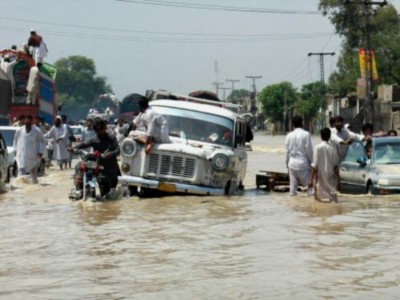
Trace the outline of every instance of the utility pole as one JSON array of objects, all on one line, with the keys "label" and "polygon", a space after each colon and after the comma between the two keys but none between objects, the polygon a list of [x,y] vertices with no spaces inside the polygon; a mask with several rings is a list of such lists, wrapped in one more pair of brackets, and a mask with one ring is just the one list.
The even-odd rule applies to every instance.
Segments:
[{"label": "utility pole", "polygon": [[235,84],[236,82],[240,82],[240,80],[228,79],[226,79],[227,82],[231,82],[232,86],[231,91],[231,93],[233,93],[235,89]]},{"label": "utility pole", "polygon": [[332,56],[335,55],[335,52],[324,52],[314,53],[310,52],[309,54],[308,52],[308,56],[315,56],[315,55],[320,57],[320,79],[322,86],[321,97],[320,114],[324,113],[324,115],[321,119],[321,120],[320,124],[321,128],[326,126],[326,122],[325,111],[326,107],[325,102],[325,88],[324,69],[324,56],[328,56],[328,55]]},{"label": "utility pole", "polygon": [[225,103],[226,101],[226,90],[230,90],[230,88],[224,87],[220,87],[219,89],[223,91],[223,97],[222,99]]},{"label": "utility pole", "polygon": [[359,1],[354,1],[346,0],[345,4],[360,4],[364,5],[365,27],[365,56],[366,60],[365,65],[366,87],[366,94],[364,104],[364,122],[374,122],[374,105],[372,97],[371,99],[371,94],[373,87],[372,64],[372,49],[370,39],[370,23],[371,7],[375,5],[382,7],[388,4],[387,0],[381,1],[371,1],[367,0]]},{"label": "utility pole", "polygon": [[215,87],[216,89],[217,98],[219,95],[219,90],[220,90],[223,83],[222,82],[218,82],[216,79],[216,81],[212,83]]},{"label": "utility pole", "polygon": [[253,115],[254,114],[257,112],[256,100],[257,92],[255,81],[256,83],[256,79],[260,79],[263,77],[261,76],[246,76],[246,78],[251,79],[252,79],[253,83],[251,87],[252,87],[251,100],[251,106],[250,111]]}]

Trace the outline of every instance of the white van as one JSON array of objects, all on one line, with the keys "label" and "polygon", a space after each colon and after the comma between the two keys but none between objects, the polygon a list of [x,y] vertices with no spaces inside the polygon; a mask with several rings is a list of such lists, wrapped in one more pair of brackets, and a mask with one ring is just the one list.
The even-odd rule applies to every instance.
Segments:
[{"label": "white van", "polygon": [[196,103],[187,101],[173,100],[155,100],[148,103],[153,111],[164,116],[167,120],[171,143],[156,144],[149,156],[145,154],[143,145],[138,143],[131,137],[127,137],[121,144],[121,170],[122,174],[119,178],[119,183],[129,187],[131,191],[138,188],[139,196],[145,195],[149,188],[162,191],[204,195],[233,195],[238,189],[242,189],[247,165],[247,155],[245,145],[246,125],[244,119],[234,112],[222,107],[225,103],[206,101],[202,104],[202,99],[195,99]]}]

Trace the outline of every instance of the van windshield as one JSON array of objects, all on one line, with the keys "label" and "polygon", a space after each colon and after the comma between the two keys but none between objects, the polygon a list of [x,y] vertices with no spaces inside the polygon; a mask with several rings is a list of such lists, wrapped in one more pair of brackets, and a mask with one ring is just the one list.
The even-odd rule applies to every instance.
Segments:
[{"label": "van windshield", "polygon": [[234,124],[233,120],[219,116],[200,112],[176,108],[153,106],[152,109],[166,118],[168,125],[170,136],[181,137],[190,140],[205,142],[220,145],[229,146],[233,146],[233,132]]}]

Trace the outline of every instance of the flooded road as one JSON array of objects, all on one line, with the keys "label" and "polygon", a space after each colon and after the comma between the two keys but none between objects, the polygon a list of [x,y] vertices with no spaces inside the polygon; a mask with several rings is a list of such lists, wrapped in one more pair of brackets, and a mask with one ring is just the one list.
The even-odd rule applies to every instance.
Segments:
[{"label": "flooded road", "polygon": [[340,195],[339,204],[317,203],[303,194],[289,199],[288,193],[268,193],[255,189],[255,174],[260,170],[285,171],[283,141],[283,136],[270,137],[259,134],[252,143],[254,151],[250,153],[245,195],[230,197],[168,197],[142,200],[131,198],[107,203],[71,202],[67,197],[72,184],[71,171],[50,170],[47,176],[39,179],[40,186],[29,185],[18,179],[13,181],[9,192],[0,196],[0,299],[269,299],[397,299],[400,289],[399,253],[400,249],[400,200],[398,196],[379,197]]}]

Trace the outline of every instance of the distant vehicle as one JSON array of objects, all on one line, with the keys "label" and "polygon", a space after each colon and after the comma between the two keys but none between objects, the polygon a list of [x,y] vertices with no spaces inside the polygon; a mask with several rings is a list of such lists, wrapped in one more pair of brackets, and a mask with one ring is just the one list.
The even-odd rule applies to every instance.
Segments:
[{"label": "distant vehicle", "polygon": [[346,156],[340,167],[340,173],[342,188],[342,192],[346,193],[361,194],[367,193],[376,194],[385,194],[400,193],[400,137],[381,137],[372,139],[372,147],[370,150],[371,155],[368,158],[367,150],[363,144],[359,142],[353,142],[349,148]]},{"label": "distant vehicle", "polygon": [[143,146],[130,137],[125,138],[121,145],[121,170],[122,174],[119,178],[119,183],[128,186],[132,194],[137,187],[139,196],[145,196],[151,189],[166,192],[176,192],[205,195],[232,195],[238,190],[243,188],[243,182],[246,171],[247,157],[245,146],[246,135],[245,122],[239,115],[227,109],[219,107],[221,105],[214,101],[188,98],[187,101],[165,100],[154,100],[149,103],[152,110],[162,115],[167,119],[171,143],[157,144],[149,155],[145,155]]},{"label": "distant vehicle", "polygon": [[15,150],[13,146],[13,144],[15,133],[19,128],[20,127],[4,126],[0,126],[0,132],[2,135],[5,141],[7,147],[8,157],[8,164],[10,172],[10,174],[14,177],[18,176],[17,175],[18,171],[15,154]]},{"label": "distant vehicle", "polygon": [[[28,55],[24,53],[20,53],[20,60],[14,65],[13,69],[15,82],[14,97],[14,102],[11,101],[11,94],[4,88],[0,89],[0,124],[5,125],[11,124],[14,117],[18,118],[21,114],[26,115],[39,116],[44,118],[46,123],[53,124],[57,112],[56,103],[56,89],[55,84],[56,68],[48,63],[44,63],[40,75],[36,104],[26,104],[28,93],[26,89],[31,67],[35,66],[34,60]],[[17,56],[19,52],[11,50],[0,50],[0,56],[9,55]],[[7,85],[6,81],[1,74],[0,77],[0,85],[3,86]]]},{"label": "distant vehicle", "polygon": [[70,127],[72,131],[72,133],[74,136],[76,140],[75,143],[80,143],[82,140],[82,133],[83,127],[80,125],[71,125]]},{"label": "distant vehicle", "polygon": [[[15,154],[16,150],[13,146],[14,138],[16,131],[21,127],[5,126],[0,126],[0,132],[3,136],[5,140],[6,146],[7,144],[8,158],[8,163],[10,172],[10,176],[17,177],[18,173],[18,168]],[[43,175],[45,172],[46,160],[48,159],[46,151],[44,152],[38,171],[38,175]]]}]

